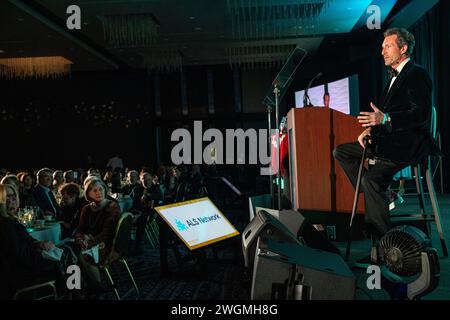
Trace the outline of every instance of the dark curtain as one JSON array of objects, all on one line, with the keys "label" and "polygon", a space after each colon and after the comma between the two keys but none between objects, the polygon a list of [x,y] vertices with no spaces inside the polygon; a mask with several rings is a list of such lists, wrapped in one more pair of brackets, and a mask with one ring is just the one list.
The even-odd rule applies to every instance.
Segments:
[{"label": "dark curtain", "polygon": [[[448,60],[449,54],[450,39],[449,16],[450,7],[448,1],[441,1],[413,25],[408,29],[415,35],[416,43],[413,58],[416,62],[424,67],[428,71],[433,82],[433,104],[437,110],[438,130],[442,139],[442,151],[448,157],[443,159],[444,177],[444,189],[448,191],[450,174],[449,170],[445,170],[449,165],[448,155],[450,155],[450,150],[448,146],[449,136],[450,132],[447,127],[449,116],[448,108],[449,104],[449,71],[450,65]],[[439,182],[438,176],[436,176],[435,185],[438,186]]]}]

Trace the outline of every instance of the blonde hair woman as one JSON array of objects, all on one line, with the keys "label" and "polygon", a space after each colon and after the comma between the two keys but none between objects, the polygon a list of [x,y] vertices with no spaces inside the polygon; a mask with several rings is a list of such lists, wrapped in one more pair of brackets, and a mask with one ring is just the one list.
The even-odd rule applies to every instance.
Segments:
[{"label": "blonde hair woman", "polygon": [[0,296],[8,297],[16,289],[27,285],[33,281],[38,277],[49,275],[57,277],[57,264],[42,257],[41,251],[51,249],[54,245],[49,242],[41,242],[37,241],[28,234],[27,230],[17,219],[17,212],[20,204],[18,192],[13,186],[5,184],[0,184],[0,258],[2,271],[0,276],[5,278],[0,280],[2,284],[0,287]]}]

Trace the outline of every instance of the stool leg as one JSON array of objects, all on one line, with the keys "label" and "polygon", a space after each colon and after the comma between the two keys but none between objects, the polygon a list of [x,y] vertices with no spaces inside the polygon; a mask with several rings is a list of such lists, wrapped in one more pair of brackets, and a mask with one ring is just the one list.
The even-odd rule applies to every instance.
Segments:
[{"label": "stool leg", "polygon": [[425,207],[424,202],[424,198],[423,193],[424,195],[423,189],[423,185],[421,179],[421,174],[419,165],[415,165],[414,168],[414,172],[416,184],[418,199],[419,197],[419,202],[421,210],[421,213],[424,219],[426,218]]},{"label": "stool leg", "polygon": [[377,245],[378,245],[378,241],[376,237],[372,235],[371,238],[371,261],[376,264],[378,264],[379,263]]},{"label": "stool leg", "polygon": [[448,253],[445,241],[445,239],[441,223],[440,210],[438,205],[436,196],[433,183],[431,176],[430,170],[428,167],[425,172],[426,180],[429,193],[434,215],[435,220],[440,240],[444,256],[448,258]]}]

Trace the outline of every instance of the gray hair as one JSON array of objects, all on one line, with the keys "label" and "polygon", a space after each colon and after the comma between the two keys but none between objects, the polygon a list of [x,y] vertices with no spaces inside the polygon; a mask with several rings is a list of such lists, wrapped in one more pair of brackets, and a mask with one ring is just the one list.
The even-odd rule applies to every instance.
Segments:
[{"label": "gray hair", "polygon": [[415,44],[415,39],[414,35],[407,31],[406,29],[402,28],[389,28],[391,29],[387,29],[384,33],[384,37],[385,37],[393,35],[397,35],[397,45],[401,48],[405,45],[407,45],[408,49],[405,53],[408,57],[412,54]]}]

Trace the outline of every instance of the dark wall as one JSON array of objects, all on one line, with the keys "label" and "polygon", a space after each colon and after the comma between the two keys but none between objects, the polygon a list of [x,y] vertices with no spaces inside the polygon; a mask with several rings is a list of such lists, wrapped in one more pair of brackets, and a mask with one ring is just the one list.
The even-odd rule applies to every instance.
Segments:
[{"label": "dark wall", "polygon": [[[55,168],[67,168],[85,165],[87,156],[91,155],[101,167],[117,150],[128,166],[155,165],[157,161],[170,162],[170,152],[174,143],[170,142],[171,131],[182,127],[191,128],[194,120],[204,120],[204,127],[229,128],[265,128],[267,123],[267,114],[261,102],[278,70],[271,69],[234,71],[227,65],[186,67],[180,72],[156,76],[142,71],[88,72],[72,74],[69,79],[49,80],[0,80],[2,95],[0,102],[0,132],[4,138],[4,147],[0,157],[0,166],[14,169],[47,166]],[[280,107],[280,116],[284,115],[295,105],[294,92],[305,88],[310,79],[320,71],[324,74],[320,82],[327,82],[354,74],[359,75],[359,91],[361,110],[369,110],[370,101],[377,102],[384,84],[380,54],[382,31],[364,31],[326,37],[319,51],[309,56],[298,69]],[[449,52],[449,3],[442,0],[439,4],[439,29],[429,31],[437,33],[439,46],[431,49],[438,51],[438,83],[434,84],[439,88],[438,105],[439,121],[444,150],[448,156],[449,131],[446,124],[450,118],[448,110],[448,88],[450,69],[447,57]],[[187,105],[188,115],[182,115],[182,104]],[[156,139],[157,131],[160,137],[158,158]],[[212,86],[208,85],[208,72],[213,76]],[[156,104],[160,105],[161,115],[155,115]],[[450,179],[444,169],[446,185]],[[212,96],[214,111],[209,109]],[[444,158],[445,167],[449,167],[449,160]],[[275,117],[272,111],[272,123],[275,127]],[[159,91],[154,90],[158,81]],[[235,81],[239,82],[240,86],[235,87]]]},{"label": "dark wall", "polygon": [[[157,161],[156,133],[159,129],[160,141],[160,161],[169,162],[171,146],[175,144],[170,142],[171,132],[177,128],[192,126],[194,120],[203,120],[206,125],[227,128],[233,128],[245,121],[235,109],[235,91],[233,71],[229,66],[185,67],[182,72],[159,75],[159,92],[155,92],[155,75],[137,71],[133,72],[93,72],[75,73],[69,78],[53,80],[1,80],[2,96],[0,103],[0,132],[9,139],[5,139],[4,150],[11,150],[10,154],[2,152],[0,166],[13,169],[28,168],[38,168],[44,166],[63,169],[86,165],[87,156],[91,155],[95,160],[97,166],[104,166],[108,158],[118,151],[128,166],[155,165]],[[155,115],[155,103],[159,99],[161,115]],[[260,115],[246,115],[250,119],[264,119],[264,114]],[[188,114],[182,115],[182,103],[187,106]],[[212,76],[213,82],[208,86],[208,71]],[[215,108],[209,108],[210,102]],[[183,95],[183,84],[186,90]]]}]

